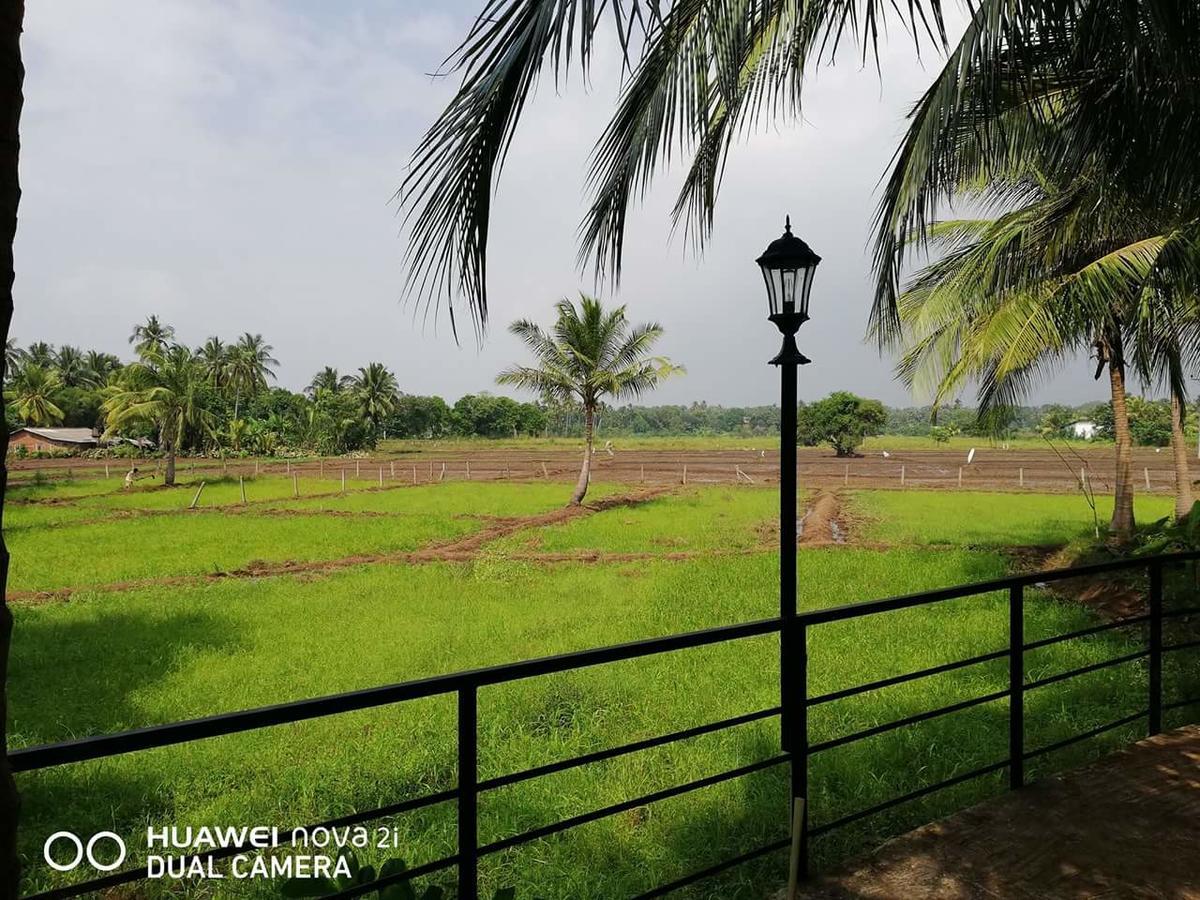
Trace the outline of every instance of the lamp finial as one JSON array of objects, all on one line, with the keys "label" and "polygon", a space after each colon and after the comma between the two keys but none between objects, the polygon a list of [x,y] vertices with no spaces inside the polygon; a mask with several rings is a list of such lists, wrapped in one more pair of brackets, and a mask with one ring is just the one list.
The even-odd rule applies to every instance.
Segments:
[{"label": "lamp finial", "polygon": [[790,214],[785,216],[785,233],[789,234],[791,233],[790,218]]}]

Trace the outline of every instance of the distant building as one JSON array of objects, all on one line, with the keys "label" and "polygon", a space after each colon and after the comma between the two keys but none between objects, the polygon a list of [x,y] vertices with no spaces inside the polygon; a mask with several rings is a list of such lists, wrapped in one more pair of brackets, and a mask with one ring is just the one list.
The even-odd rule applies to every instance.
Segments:
[{"label": "distant building", "polygon": [[98,447],[103,443],[113,445],[128,444],[145,451],[155,448],[155,442],[147,438],[125,438],[117,436],[102,442],[98,429],[74,427],[41,428],[25,426],[15,429],[10,435],[8,449],[11,451],[23,446],[27,452],[44,452],[54,450],[64,450],[70,452],[79,452]]},{"label": "distant building", "polygon": [[10,435],[8,447],[10,451],[22,446],[30,452],[57,450],[82,451],[99,446],[98,434],[92,428],[47,428],[21,427],[14,430]]},{"label": "distant building", "polygon": [[1067,427],[1072,437],[1087,440],[1091,440],[1095,438],[1099,429],[1095,422],[1088,420],[1082,420],[1073,422]]}]

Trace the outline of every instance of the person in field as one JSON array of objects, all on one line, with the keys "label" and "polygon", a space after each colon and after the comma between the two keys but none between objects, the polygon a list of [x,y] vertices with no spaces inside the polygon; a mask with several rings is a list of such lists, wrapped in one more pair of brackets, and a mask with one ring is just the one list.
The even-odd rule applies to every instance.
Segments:
[{"label": "person in field", "polygon": [[135,466],[129,470],[124,479],[124,490],[130,490],[134,482],[140,477],[138,468]]}]

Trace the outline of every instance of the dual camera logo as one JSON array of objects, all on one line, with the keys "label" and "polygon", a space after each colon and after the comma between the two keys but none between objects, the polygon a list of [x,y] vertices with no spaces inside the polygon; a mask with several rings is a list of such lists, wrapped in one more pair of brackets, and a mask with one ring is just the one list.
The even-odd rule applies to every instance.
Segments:
[{"label": "dual camera logo", "polygon": [[[95,869],[102,872],[108,872],[116,869],[124,862],[127,852],[124,841],[116,834],[110,831],[101,831],[92,836],[85,845],[77,835],[68,831],[59,831],[47,838],[42,851],[47,864],[57,871],[66,872],[76,869],[86,857],[88,863]],[[105,861],[97,857],[97,845],[101,844],[106,850],[105,840],[115,846],[116,854],[114,861]],[[58,843],[59,848],[51,852]],[[69,859],[63,860],[69,853]]]}]

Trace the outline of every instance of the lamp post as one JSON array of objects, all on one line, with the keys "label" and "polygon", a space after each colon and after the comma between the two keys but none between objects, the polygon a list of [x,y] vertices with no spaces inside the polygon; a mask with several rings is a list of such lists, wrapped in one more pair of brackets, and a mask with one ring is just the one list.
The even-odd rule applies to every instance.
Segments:
[{"label": "lamp post", "polygon": [[803,241],[792,234],[788,216],[783,235],[772,242],[756,261],[762,271],[768,296],[769,318],[783,335],[782,348],[769,364],[780,367],[781,380],[780,523],[780,652],[781,740],[783,750],[792,754],[791,785],[793,837],[792,872],[791,882],[807,873],[802,845],[807,815],[807,783],[806,638],[796,621],[797,601],[797,368],[810,362],[798,349],[794,335],[807,319],[812,280],[821,258]]}]

